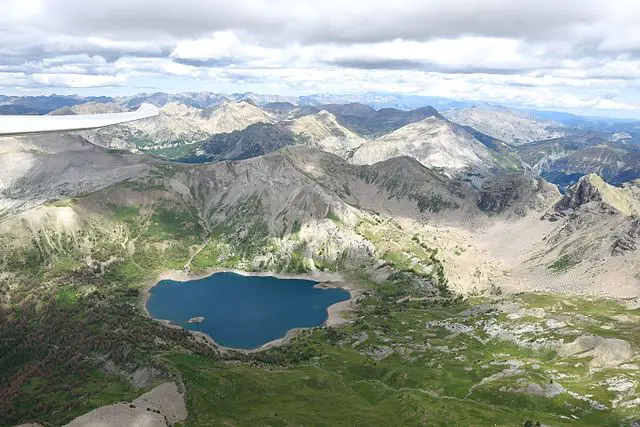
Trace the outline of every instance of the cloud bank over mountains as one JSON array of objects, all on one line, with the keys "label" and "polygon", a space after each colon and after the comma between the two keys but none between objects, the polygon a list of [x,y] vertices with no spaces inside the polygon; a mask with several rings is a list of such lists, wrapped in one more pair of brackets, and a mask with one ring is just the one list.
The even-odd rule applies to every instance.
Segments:
[{"label": "cloud bank over mountains", "polygon": [[418,0],[370,1],[253,0],[233,1],[167,0],[142,1],[106,0],[1,0],[0,5],[0,93],[86,92],[116,94],[158,90],[173,91],[187,90],[254,91],[298,94],[318,92],[391,92],[481,100],[532,107],[597,111],[610,110],[629,115],[640,111],[640,3],[634,0],[567,0],[562,2],[546,0]]}]

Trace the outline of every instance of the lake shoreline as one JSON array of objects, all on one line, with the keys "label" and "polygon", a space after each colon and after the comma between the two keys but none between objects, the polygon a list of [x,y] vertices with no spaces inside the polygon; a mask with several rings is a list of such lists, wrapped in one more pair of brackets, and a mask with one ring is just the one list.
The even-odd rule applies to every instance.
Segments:
[{"label": "lake shoreline", "polygon": [[284,336],[268,342],[255,349],[245,349],[225,347],[215,342],[213,338],[204,332],[190,330],[174,324],[167,320],[153,318],[147,308],[147,304],[151,289],[161,281],[168,280],[183,282],[202,279],[217,273],[235,273],[243,276],[272,277],[280,279],[298,279],[319,282],[313,287],[320,289],[340,289],[349,293],[349,299],[335,303],[327,308],[327,320],[318,326],[338,327],[350,322],[346,315],[353,311],[357,299],[362,293],[362,289],[354,284],[345,282],[341,274],[330,272],[316,272],[299,274],[267,272],[249,272],[233,269],[224,269],[214,268],[196,274],[182,270],[165,270],[158,274],[155,280],[150,280],[145,283],[143,290],[143,297],[141,302],[142,310],[149,319],[163,323],[167,326],[186,330],[198,338],[203,339],[212,346],[224,352],[234,352],[251,353],[263,351],[286,344],[305,330],[313,328],[296,328],[288,330]]}]

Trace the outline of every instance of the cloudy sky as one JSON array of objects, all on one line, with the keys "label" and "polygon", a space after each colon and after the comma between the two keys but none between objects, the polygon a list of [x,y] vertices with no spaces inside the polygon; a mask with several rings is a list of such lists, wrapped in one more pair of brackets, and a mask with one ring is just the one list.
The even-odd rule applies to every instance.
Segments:
[{"label": "cloudy sky", "polygon": [[257,92],[287,94],[379,92],[449,97],[539,108],[640,117],[640,0],[625,0],[217,0],[0,0],[0,94],[27,94],[70,93],[116,95],[155,91]]}]

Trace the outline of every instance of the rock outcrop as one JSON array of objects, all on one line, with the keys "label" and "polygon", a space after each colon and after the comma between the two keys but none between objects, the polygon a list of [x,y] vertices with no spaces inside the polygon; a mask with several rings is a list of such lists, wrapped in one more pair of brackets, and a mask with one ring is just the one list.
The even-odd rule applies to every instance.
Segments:
[{"label": "rock outcrop", "polygon": [[548,208],[551,203],[559,198],[560,194],[556,187],[541,179],[521,173],[507,173],[490,178],[485,182],[479,192],[478,206],[483,211],[495,213],[500,213],[510,210],[517,216],[524,216],[531,212],[540,212]]},{"label": "rock outcrop", "polygon": [[175,383],[163,383],[129,403],[120,403],[101,407],[79,417],[70,422],[66,427],[85,427],[94,426],[109,427],[132,426],[160,427],[185,422],[187,415],[184,393],[180,391]]},{"label": "rock outcrop", "polygon": [[562,345],[557,348],[557,352],[560,357],[590,357],[589,366],[594,369],[609,368],[615,368],[630,361],[634,355],[631,345],[626,341],[620,339],[610,338],[604,338],[599,336],[587,335],[582,335],[574,340],[572,343]]},{"label": "rock outcrop", "polygon": [[244,129],[253,124],[260,123],[273,123],[274,119],[258,107],[247,102],[224,101],[218,105],[203,110],[180,103],[168,103],[162,107],[158,116],[117,126],[113,126],[83,133],[86,138],[96,145],[112,148],[124,148],[134,151],[138,150],[151,151],[173,149],[200,142],[215,134],[231,132]]},{"label": "rock outcrop", "polygon": [[623,255],[628,252],[637,250],[640,245],[640,218],[634,215],[623,234],[615,239],[611,246],[611,251],[612,255]]},{"label": "rock outcrop", "polygon": [[554,207],[555,211],[561,213],[569,213],[593,203],[606,212],[614,213],[617,212],[627,216],[639,212],[640,200],[636,199],[634,195],[634,189],[629,187],[623,188],[618,188],[606,183],[602,178],[594,174],[589,174],[580,179],[578,183],[568,188],[561,200]]}]

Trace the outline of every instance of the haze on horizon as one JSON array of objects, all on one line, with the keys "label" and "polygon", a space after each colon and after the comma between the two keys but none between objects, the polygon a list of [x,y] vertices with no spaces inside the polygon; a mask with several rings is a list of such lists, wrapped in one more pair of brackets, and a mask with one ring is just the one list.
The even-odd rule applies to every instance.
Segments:
[{"label": "haze on horizon", "polygon": [[427,0],[363,1],[257,0],[204,2],[199,0],[163,0],[147,1],[103,0],[0,0],[0,95],[74,94],[112,96],[154,91],[177,92],[191,91],[272,93],[286,95],[374,92],[446,97],[525,107],[624,117],[640,117],[640,2],[629,0],[512,1],[508,0]]}]

